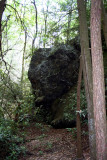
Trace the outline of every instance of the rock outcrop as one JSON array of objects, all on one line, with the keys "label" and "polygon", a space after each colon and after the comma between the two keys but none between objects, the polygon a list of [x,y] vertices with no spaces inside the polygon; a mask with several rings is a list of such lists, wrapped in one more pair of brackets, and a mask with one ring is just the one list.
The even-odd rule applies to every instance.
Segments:
[{"label": "rock outcrop", "polygon": [[[28,77],[32,85],[33,90],[35,95],[36,100],[36,106],[41,106],[41,105],[46,108],[51,108],[52,104],[59,98],[60,98],[70,90],[77,82],[78,73],[79,63],[79,59],[80,51],[74,47],[72,47],[68,45],[62,45],[56,48],[54,47],[50,49],[39,49],[36,51],[34,53],[31,60],[30,67],[29,65]],[[57,106],[54,107],[56,107],[55,111],[56,113],[57,107]]]},{"label": "rock outcrop", "polygon": [[79,51],[74,49],[73,47],[67,46],[64,45],[57,48],[47,49],[39,49],[37,52],[36,50],[34,54],[32,57],[28,73],[29,80],[30,80],[34,91],[37,96],[37,100],[36,100],[38,103],[44,101],[48,103],[53,102],[55,99],[60,97],[70,89],[77,81],[78,70],[79,62]]}]

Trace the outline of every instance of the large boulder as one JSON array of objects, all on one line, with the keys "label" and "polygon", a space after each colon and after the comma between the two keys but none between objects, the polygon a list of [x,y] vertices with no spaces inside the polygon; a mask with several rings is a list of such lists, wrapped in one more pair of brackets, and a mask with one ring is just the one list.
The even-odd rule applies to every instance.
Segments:
[{"label": "large boulder", "polygon": [[70,46],[62,45],[57,48],[47,49],[38,49],[34,54],[32,57],[28,73],[28,77],[32,85],[32,87],[36,96],[36,103],[38,104],[49,105],[55,100],[63,95],[76,83],[77,83],[77,79],[79,64],[79,51],[72,47]]},{"label": "large boulder", "polygon": [[[68,98],[69,93],[72,93],[74,87],[77,82],[78,75],[79,63],[80,50],[76,47],[72,47],[68,45],[61,45],[58,47],[56,47],[44,49],[44,48],[36,50],[33,55],[31,61],[29,68],[28,75],[28,77],[32,85],[33,91],[35,95],[35,101],[36,105],[34,106],[42,106],[42,117],[43,115],[45,121],[51,122],[52,126],[58,128],[59,124],[62,129],[65,125],[63,117],[64,117],[64,108],[66,107],[66,103],[69,107],[71,105],[67,104],[72,102],[66,99]],[[66,123],[74,126],[74,122],[75,116],[73,111],[73,115],[70,121],[71,122]],[[49,120],[46,119],[49,117]],[[72,120],[73,117],[73,122]]]}]

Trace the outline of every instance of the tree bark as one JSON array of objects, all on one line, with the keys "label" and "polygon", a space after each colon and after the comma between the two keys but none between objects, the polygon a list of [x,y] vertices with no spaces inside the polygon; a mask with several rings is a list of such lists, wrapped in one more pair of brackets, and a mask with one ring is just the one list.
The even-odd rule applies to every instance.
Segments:
[{"label": "tree bark", "polygon": [[5,9],[6,4],[6,0],[0,0],[0,56],[2,56],[2,16]]},{"label": "tree bark", "polygon": [[35,1],[35,0],[31,3],[33,3],[35,10],[35,19],[36,29],[32,43],[32,54],[33,54],[35,46],[34,46],[36,38],[37,38],[38,30],[38,14],[37,7]]},{"label": "tree bark", "polygon": [[67,35],[67,44],[69,44],[70,36],[70,29],[71,21],[72,9],[71,9],[68,14],[68,22]]},{"label": "tree bark", "polygon": [[103,57],[102,51],[101,34],[101,0],[92,0],[91,5],[91,41],[92,59],[93,78],[93,96],[94,114],[95,123],[96,139],[96,152],[97,160],[107,160],[107,136],[106,119],[105,100],[104,74]]},{"label": "tree bark", "polygon": [[85,89],[87,102],[88,112],[88,118],[89,134],[89,138],[90,150],[91,160],[96,160],[96,149],[95,134],[94,121],[93,104],[92,86],[92,68],[90,52],[89,47],[88,29],[87,25],[86,14],[86,5],[84,0],[77,0],[78,10],[79,14],[80,30],[80,35],[81,51],[83,67],[83,73],[85,85]]},{"label": "tree bark", "polygon": [[[48,5],[47,3],[47,8],[46,13],[44,10],[43,13],[44,11],[44,16],[45,28],[45,32],[44,36],[46,39],[47,29],[47,24],[48,12]],[[46,44],[46,43],[45,39],[43,43],[44,49]]]},{"label": "tree bark", "polygon": [[25,31],[25,39],[23,52],[22,59],[22,66],[21,79],[21,86],[22,94],[23,96],[24,83],[24,71],[25,67],[24,69],[25,59],[26,48],[27,38],[27,31]]},{"label": "tree bark", "polygon": [[80,56],[80,63],[79,74],[78,78],[77,91],[77,116],[76,117],[77,121],[76,119],[77,131],[77,158],[80,158],[78,159],[83,158],[82,147],[81,132],[81,127],[80,112],[80,98],[81,86],[82,72],[82,60]]}]

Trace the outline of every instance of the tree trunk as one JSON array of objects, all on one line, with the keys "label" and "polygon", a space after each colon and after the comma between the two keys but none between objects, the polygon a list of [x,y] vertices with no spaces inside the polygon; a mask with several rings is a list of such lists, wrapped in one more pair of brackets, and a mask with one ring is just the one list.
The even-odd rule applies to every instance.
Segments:
[{"label": "tree trunk", "polygon": [[47,3],[47,8],[46,13],[44,10],[44,16],[45,28],[45,34],[44,35],[45,39],[43,45],[45,49],[46,42],[46,38],[47,30],[47,24],[48,12],[48,5]]},{"label": "tree trunk", "polygon": [[76,122],[77,128],[77,158],[80,158],[78,159],[83,158],[82,149],[81,133],[81,127],[80,112],[80,98],[81,86],[82,72],[82,61],[80,57],[80,63],[79,74],[78,78],[77,91],[77,118]]},{"label": "tree trunk", "polygon": [[102,23],[103,31],[105,39],[106,46],[107,48],[107,14],[104,7],[103,1],[101,2],[102,12]]},{"label": "tree trunk", "polygon": [[93,78],[93,96],[94,114],[95,123],[96,139],[96,152],[97,160],[107,160],[107,136],[106,119],[105,100],[105,94],[104,79],[104,75],[103,56],[102,52],[101,33],[101,0],[92,0],[91,5],[91,41],[92,59]]},{"label": "tree trunk", "polygon": [[32,43],[32,54],[33,54],[35,46],[34,46],[36,38],[37,38],[38,30],[38,16],[37,7],[35,1],[35,0],[31,3],[33,3],[35,10],[35,19],[36,29]]},{"label": "tree trunk", "polygon": [[71,20],[72,10],[70,10],[68,14],[68,22],[67,35],[67,44],[69,44],[70,36],[70,30]]},{"label": "tree trunk", "polygon": [[83,69],[83,73],[85,85],[85,89],[87,102],[88,110],[88,120],[89,132],[89,136],[90,150],[91,160],[96,160],[96,146],[95,137],[94,120],[93,105],[92,88],[92,68],[90,52],[89,47],[88,29],[87,25],[86,14],[86,5],[84,0],[77,0],[79,16],[80,26],[80,35],[81,51],[82,57]]},{"label": "tree trunk", "polygon": [[23,87],[24,83],[23,81],[24,79],[24,66],[25,56],[26,50],[27,36],[27,32],[25,30],[25,39],[23,52],[22,59],[22,67],[21,80],[21,87],[22,93],[23,95],[23,91],[24,85]]},{"label": "tree trunk", "polygon": [[6,3],[5,5],[6,1],[7,0],[0,0],[0,56],[4,56],[2,54],[2,16],[5,9]]}]

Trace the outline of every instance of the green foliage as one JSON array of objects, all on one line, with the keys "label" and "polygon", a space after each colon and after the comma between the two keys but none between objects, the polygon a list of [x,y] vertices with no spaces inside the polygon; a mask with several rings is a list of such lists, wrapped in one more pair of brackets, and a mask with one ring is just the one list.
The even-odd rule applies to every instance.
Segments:
[{"label": "green foliage", "polygon": [[39,151],[39,155],[43,155],[43,151]]},{"label": "green foliage", "polygon": [[18,116],[17,122],[19,123],[23,122],[22,123],[26,125],[32,118],[32,110],[34,106],[34,95],[30,92],[26,92],[25,94],[24,92],[23,98],[18,100],[17,106],[15,111],[14,112],[15,115],[19,115]]},{"label": "green foliage", "polygon": [[39,138],[37,139],[42,140],[46,137],[48,136],[45,134],[43,134],[37,137]]},{"label": "green foliage", "polygon": [[[77,111],[76,113],[77,99],[77,88],[74,88],[73,92],[72,90],[71,92],[68,96],[67,99],[62,100],[62,104],[63,103],[65,107],[64,108],[64,115],[65,119],[71,120],[76,119],[76,115]],[[82,117],[86,118],[87,114],[87,106],[85,94],[84,88],[82,86],[80,98],[81,103],[81,107],[80,105],[81,109],[81,114],[80,112],[81,117]]]},{"label": "green foliage", "polygon": [[[33,112],[37,114],[34,114],[34,116],[33,120],[40,123],[40,122],[43,123],[41,122],[45,122],[49,124],[50,124],[50,123],[52,120],[52,115],[50,111],[50,109],[46,109],[41,106],[37,108],[35,106],[34,110],[35,111]],[[46,115],[47,115],[47,116],[46,117]]]},{"label": "green foliage", "polygon": [[[0,156],[1,160],[5,160],[3,159],[10,160],[17,160],[19,155],[21,154],[25,154],[25,148],[23,145],[23,134],[19,132],[18,126],[19,128],[20,124],[22,127],[29,124],[29,122],[33,106],[34,106],[34,97],[31,93],[30,89],[26,86],[22,94],[22,90],[20,86],[20,83],[16,83],[11,80],[8,74],[7,74],[2,70],[0,70],[1,81],[0,82],[0,91],[1,89],[0,96]],[[17,122],[16,120],[17,118]]]},{"label": "green foliage", "polygon": [[83,129],[82,134],[83,135],[89,135],[89,132],[88,131],[84,131]]},{"label": "green foliage", "polygon": [[39,123],[37,123],[34,125],[38,128],[43,128],[43,124]]},{"label": "green foliage", "polygon": [[0,95],[0,112],[2,117],[12,118],[13,115],[12,115],[16,105],[17,101],[17,98],[18,100],[21,96],[21,90],[17,83],[13,82],[10,78],[9,75],[4,72],[2,71],[4,70],[0,70],[0,75],[2,80],[0,82],[0,92],[1,90]]},{"label": "green foliage", "polygon": [[10,120],[0,119],[0,125],[1,123],[0,128],[0,156],[2,160],[6,159],[7,160],[18,160],[18,156],[21,154],[25,154],[25,147],[21,144],[23,144],[23,138],[18,136],[19,133],[14,122]]},{"label": "green foliage", "polygon": [[22,89],[20,83],[16,83],[11,80],[7,74],[2,71],[4,70],[0,70],[0,74],[2,79],[0,82],[0,91],[1,89],[0,96],[0,116],[5,117],[7,119],[13,119],[19,123],[21,122],[27,124],[29,121],[32,114],[32,109],[34,106],[34,96],[31,92],[30,87],[27,83],[27,80],[26,83],[25,81],[26,85],[22,92]]},{"label": "green foliage", "polygon": [[70,134],[74,137],[72,138],[76,138],[77,134],[77,129],[75,128],[66,128],[69,133],[70,131]]},{"label": "green foliage", "polygon": [[41,129],[42,132],[47,132],[48,131],[50,126],[48,125],[49,126],[45,125],[44,125],[41,123],[37,123],[35,124],[36,128]]},{"label": "green foliage", "polygon": [[51,142],[47,142],[46,145],[46,149],[52,149],[53,145]]}]

